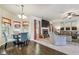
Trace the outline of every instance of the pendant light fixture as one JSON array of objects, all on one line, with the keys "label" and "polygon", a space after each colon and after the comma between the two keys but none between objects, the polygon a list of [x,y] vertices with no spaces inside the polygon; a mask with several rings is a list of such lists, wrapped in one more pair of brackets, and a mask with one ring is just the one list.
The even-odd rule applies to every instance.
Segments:
[{"label": "pendant light fixture", "polygon": [[26,19],[27,18],[24,14],[23,9],[24,11],[24,5],[20,5],[21,7],[21,13],[19,14],[18,15],[19,18],[22,19]]}]

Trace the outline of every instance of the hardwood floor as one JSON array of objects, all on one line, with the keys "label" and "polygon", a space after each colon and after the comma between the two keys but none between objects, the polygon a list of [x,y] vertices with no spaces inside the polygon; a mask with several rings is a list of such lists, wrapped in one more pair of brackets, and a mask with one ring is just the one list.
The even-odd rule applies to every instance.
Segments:
[{"label": "hardwood floor", "polygon": [[63,55],[65,54],[58,51],[51,49],[45,46],[39,44],[31,41],[28,46],[25,46],[21,48],[22,47],[15,47],[10,43],[6,50],[5,51],[4,46],[1,46],[0,49],[0,54],[3,55],[1,54],[8,55]]}]

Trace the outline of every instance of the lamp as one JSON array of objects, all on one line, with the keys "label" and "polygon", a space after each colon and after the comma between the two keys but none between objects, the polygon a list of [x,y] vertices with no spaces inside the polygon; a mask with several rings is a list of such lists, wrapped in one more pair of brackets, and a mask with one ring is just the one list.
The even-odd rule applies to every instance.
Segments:
[{"label": "lamp", "polygon": [[19,13],[18,16],[20,19],[24,19],[27,18],[24,14],[23,10],[24,6],[25,5],[21,5],[22,10],[20,11],[22,11],[20,15]]}]

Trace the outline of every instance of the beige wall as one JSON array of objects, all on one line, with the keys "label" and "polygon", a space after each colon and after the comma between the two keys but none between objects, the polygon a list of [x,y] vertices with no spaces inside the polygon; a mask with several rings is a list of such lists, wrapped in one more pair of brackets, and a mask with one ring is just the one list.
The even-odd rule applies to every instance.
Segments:
[{"label": "beige wall", "polygon": [[[1,35],[2,31],[1,24],[2,17],[5,17],[10,19],[14,19],[14,15],[10,12],[4,9],[3,10],[0,6],[0,45],[4,44],[5,43],[3,39],[2,38],[2,33]],[[11,27],[11,29],[12,29],[12,28]]]}]

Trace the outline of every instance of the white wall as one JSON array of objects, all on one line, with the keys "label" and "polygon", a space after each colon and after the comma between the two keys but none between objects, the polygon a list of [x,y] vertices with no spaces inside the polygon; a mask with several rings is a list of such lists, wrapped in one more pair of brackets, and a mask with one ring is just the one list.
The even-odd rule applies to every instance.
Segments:
[{"label": "white wall", "polygon": [[30,21],[29,24],[30,22],[29,27],[29,31],[30,39],[33,40],[34,40],[34,20],[38,20],[36,22],[36,28],[37,34],[36,32],[37,36],[39,33],[38,29],[39,31],[39,23],[37,22],[41,21],[41,18],[32,16],[31,17],[30,16],[28,20]]}]

